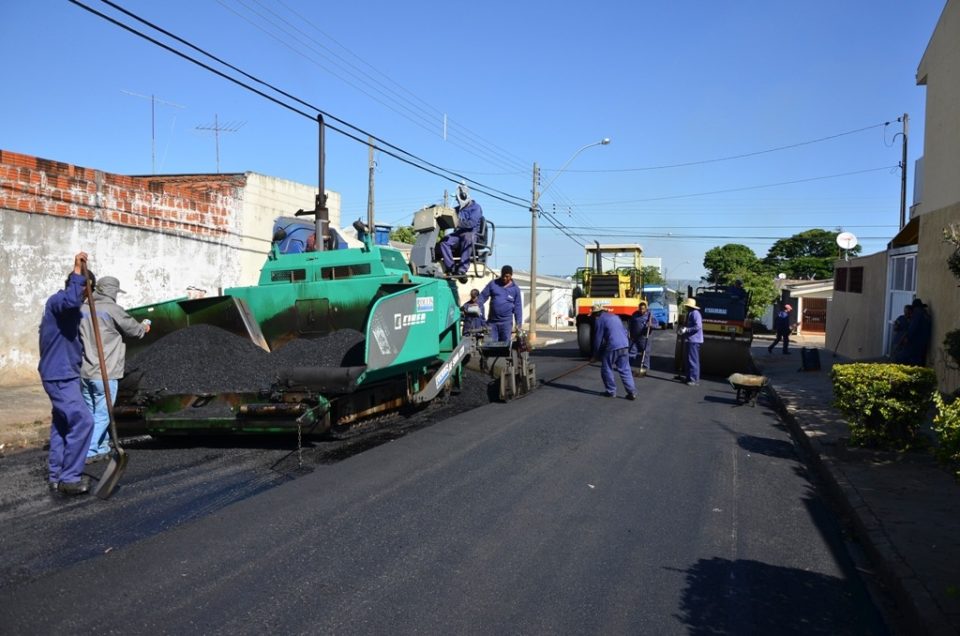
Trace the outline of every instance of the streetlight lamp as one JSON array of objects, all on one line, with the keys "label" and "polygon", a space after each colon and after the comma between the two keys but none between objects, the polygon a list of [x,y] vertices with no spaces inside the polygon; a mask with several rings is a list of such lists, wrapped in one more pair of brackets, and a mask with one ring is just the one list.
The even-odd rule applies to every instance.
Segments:
[{"label": "streetlight lamp", "polygon": [[537,244],[536,237],[537,217],[540,195],[546,192],[553,184],[558,177],[579,154],[588,148],[599,145],[608,145],[611,140],[606,137],[598,141],[587,144],[578,149],[554,174],[542,191],[538,192],[539,168],[535,161],[533,168],[533,179],[532,200],[530,209],[531,213],[531,249],[529,319],[529,325],[528,336],[529,342],[533,343],[536,339],[537,297],[536,279],[537,275],[536,265],[537,259]]}]

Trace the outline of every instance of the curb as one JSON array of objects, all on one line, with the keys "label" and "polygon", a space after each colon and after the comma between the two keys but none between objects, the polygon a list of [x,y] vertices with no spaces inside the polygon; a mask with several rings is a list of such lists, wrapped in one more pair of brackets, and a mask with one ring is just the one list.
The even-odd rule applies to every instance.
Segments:
[{"label": "curb", "polygon": [[887,536],[882,523],[864,501],[856,487],[850,482],[836,461],[822,452],[820,443],[816,438],[809,436],[772,382],[767,388],[775,408],[787,424],[793,437],[802,448],[819,479],[826,487],[826,493],[852,524],[855,536],[874,565],[879,579],[892,595],[910,633],[957,635],[956,631],[933,598]]}]

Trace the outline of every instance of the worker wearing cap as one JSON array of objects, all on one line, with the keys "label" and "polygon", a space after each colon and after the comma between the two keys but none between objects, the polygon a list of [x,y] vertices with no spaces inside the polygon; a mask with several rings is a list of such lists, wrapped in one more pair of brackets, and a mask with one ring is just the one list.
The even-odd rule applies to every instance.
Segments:
[{"label": "worker wearing cap", "polygon": [[601,377],[607,397],[616,397],[616,384],[613,370],[616,369],[626,392],[626,399],[636,400],[636,389],[629,363],[629,339],[627,331],[619,317],[606,311],[605,304],[596,303],[591,307],[594,320],[594,335],[592,359],[601,361]]},{"label": "worker wearing cap", "polygon": [[[451,274],[463,276],[468,271],[476,234],[480,227],[483,214],[481,206],[470,197],[469,191],[465,183],[458,185],[457,198],[458,225],[454,231],[443,238],[438,245],[446,271]],[[459,267],[455,270],[454,252],[460,256]]]},{"label": "worker wearing cap", "polygon": [[736,279],[733,285],[728,289],[728,293],[733,296],[740,299],[745,299],[747,296],[747,292],[743,285],[743,279]]},{"label": "worker wearing cap", "polygon": [[790,314],[793,308],[791,304],[785,304],[782,310],[778,312],[774,318],[774,329],[776,334],[776,338],[772,344],[768,347],[768,353],[772,353],[778,343],[783,339],[783,348],[782,353],[785,355],[792,354],[789,350],[789,338],[791,329]]},{"label": "worker wearing cap", "polygon": [[703,336],[702,321],[699,308],[694,298],[687,298],[683,305],[687,310],[685,325],[679,329],[679,334],[686,344],[686,374],[681,378],[690,386],[698,386],[700,379],[700,349],[704,340]]},{"label": "worker wearing cap", "polygon": [[[140,323],[124,311],[116,302],[117,293],[124,293],[115,277],[105,276],[98,281],[94,289],[93,298],[97,313],[98,324],[109,383],[111,406],[116,400],[119,380],[123,377],[125,365],[125,346],[122,337],[141,338],[150,330],[149,323]],[[93,431],[86,454],[86,462],[90,462],[106,458],[109,448],[106,437],[109,415],[89,303],[85,303],[81,308],[80,337],[83,344],[83,359],[80,374],[83,400],[93,416]]]},{"label": "worker wearing cap", "polygon": [[89,491],[89,485],[82,478],[86,453],[93,428],[92,415],[83,402],[80,387],[80,374],[82,358],[82,347],[79,330],[81,320],[80,309],[85,297],[85,281],[84,272],[88,254],[81,252],[75,255],[73,272],[68,277],[65,287],[47,299],[39,329],[39,347],[40,357],[38,369],[43,386],[51,402],[52,414],[48,461],[49,488],[67,495],[79,495]]},{"label": "worker wearing cap", "polygon": [[522,295],[519,287],[512,279],[513,270],[510,265],[503,265],[500,278],[489,282],[479,294],[478,301],[481,305],[489,299],[490,303],[488,311],[487,323],[490,328],[490,336],[493,341],[500,342],[509,341],[515,324],[518,330],[523,323],[522,312]]},{"label": "worker wearing cap", "polygon": [[649,310],[646,302],[640,301],[637,311],[632,314],[628,324],[628,330],[630,338],[630,359],[641,357],[639,374],[644,376],[650,369],[650,356],[648,351],[650,330],[660,328],[657,319]]}]

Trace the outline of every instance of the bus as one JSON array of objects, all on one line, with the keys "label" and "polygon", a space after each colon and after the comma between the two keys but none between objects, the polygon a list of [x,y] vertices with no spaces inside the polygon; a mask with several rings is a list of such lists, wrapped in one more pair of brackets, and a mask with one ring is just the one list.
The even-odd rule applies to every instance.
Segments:
[{"label": "bus", "polygon": [[648,305],[648,309],[664,329],[668,328],[672,329],[678,320],[678,312],[677,291],[659,284],[657,285],[643,285],[642,290],[642,295]]}]

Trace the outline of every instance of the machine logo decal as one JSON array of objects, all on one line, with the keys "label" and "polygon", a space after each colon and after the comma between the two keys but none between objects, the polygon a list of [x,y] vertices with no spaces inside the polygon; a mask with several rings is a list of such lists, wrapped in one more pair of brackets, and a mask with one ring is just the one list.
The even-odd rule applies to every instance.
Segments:
[{"label": "machine logo decal", "polygon": [[434,299],[431,295],[426,297],[419,297],[415,300],[417,304],[416,309],[417,312],[432,312],[434,309]]},{"label": "machine logo decal", "polygon": [[399,330],[403,328],[426,323],[426,314],[404,314],[396,313],[394,316],[394,329]]}]

